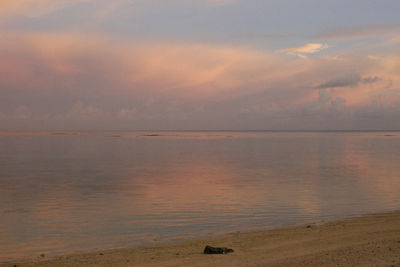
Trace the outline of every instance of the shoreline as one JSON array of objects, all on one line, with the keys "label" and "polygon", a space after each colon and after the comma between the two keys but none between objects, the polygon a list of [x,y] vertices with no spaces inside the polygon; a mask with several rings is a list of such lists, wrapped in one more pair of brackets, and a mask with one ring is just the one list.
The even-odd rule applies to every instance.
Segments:
[{"label": "shoreline", "polygon": [[[400,266],[400,211],[387,213],[368,215],[320,224],[313,224],[249,232],[237,232],[232,234],[201,239],[171,242],[155,245],[131,248],[99,250],[95,252],[63,255],[50,258],[40,257],[33,259],[23,259],[0,263],[0,266],[137,266],[223,266],[227,265],[236,266],[335,266],[394,266]],[[235,252],[225,255],[203,255],[203,249],[207,245],[232,248]]]}]

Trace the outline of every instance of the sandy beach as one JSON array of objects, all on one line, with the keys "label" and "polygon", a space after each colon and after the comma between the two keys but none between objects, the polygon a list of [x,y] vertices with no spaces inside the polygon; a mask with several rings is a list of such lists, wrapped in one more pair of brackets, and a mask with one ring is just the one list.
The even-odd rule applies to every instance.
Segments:
[{"label": "sandy beach", "polygon": [[[198,240],[184,241],[146,247],[140,247],[128,249],[118,249],[98,251],[92,253],[67,255],[52,258],[40,257],[0,264],[2,266],[158,266],[400,266],[400,211],[394,213],[371,215],[340,221],[330,222],[320,225],[314,224],[285,228],[246,233],[233,233],[229,235]],[[203,250],[206,245],[226,247],[234,249],[233,253],[221,255],[203,255]]]}]

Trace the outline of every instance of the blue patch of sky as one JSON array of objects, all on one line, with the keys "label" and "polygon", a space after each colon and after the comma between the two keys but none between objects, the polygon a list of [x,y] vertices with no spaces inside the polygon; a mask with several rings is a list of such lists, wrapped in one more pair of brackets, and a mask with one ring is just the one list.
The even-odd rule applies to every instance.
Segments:
[{"label": "blue patch of sky", "polygon": [[200,1],[148,1],[140,0],[124,3],[101,20],[95,21],[94,15],[105,1],[87,3],[73,4],[49,14],[36,18],[23,17],[12,19],[2,26],[13,30],[30,31],[61,32],[73,29],[83,31],[89,31],[112,35],[117,35],[127,38],[150,38],[171,40],[205,42],[220,42],[238,44],[245,43],[276,48],[282,48],[299,45],[311,41],[314,35],[326,29],[339,26],[399,23],[400,0],[356,0],[352,1],[338,0],[283,0],[277,1],[267,0],[237,1],[231,4],[223,5],[206,5]]}]

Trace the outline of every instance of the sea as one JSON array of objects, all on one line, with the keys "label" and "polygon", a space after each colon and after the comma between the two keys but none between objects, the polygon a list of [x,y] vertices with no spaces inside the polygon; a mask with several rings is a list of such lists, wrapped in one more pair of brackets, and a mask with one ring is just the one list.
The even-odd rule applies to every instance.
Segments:
[{"label": "sea", "polygon": [[109,131],[77,131],[19,132],[1,131],[0,136],[0,262],[14,259],[94,251],[111,248],[124,248],[273,228],[312,223],[321,223],[368,214],[400,210],[400,132],[371,131],[367,132],[281,132],[259,131],[242,132],[228,131],[138,131],[127,132]]}]

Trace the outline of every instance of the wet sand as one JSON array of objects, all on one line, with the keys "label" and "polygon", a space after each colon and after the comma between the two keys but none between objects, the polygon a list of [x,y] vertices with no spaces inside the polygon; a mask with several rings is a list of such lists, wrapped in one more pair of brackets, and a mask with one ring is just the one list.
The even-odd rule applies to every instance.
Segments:
[{"label": "wet sand", "polygon": [[[171,243],[146,247],[140,247],[128,249],[115,249],[83,254],[68,255],[47,259],[46,256],[0,264],[0,266],[59,266],[400,266],[400,212],[372,215],[318,225],[314,224],[285,228],[246,233],[235,233],[225,236],[196,240]],[[235,249],[233,253],[222,255],[206,255],[202,253],[206,245],[227,247]]]}]

